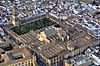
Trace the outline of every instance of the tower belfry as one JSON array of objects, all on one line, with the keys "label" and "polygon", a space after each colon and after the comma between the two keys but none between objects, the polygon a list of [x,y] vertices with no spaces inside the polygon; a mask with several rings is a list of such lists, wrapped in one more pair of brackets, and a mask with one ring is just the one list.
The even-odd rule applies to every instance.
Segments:
[{"label": "tower belfry", "polygon": [[15,27],[16,26],[15,15],[15,5],[13,3],[13,10],[12,15],[13,13],[12,18],[12,23]]},{"label": "tower belfry", "polygon": [[17,17],[16,13],[17,14],[16,10],[16,6],[13,2],[12,14],[12,24],[15,26],[19,26],[19,22],[17,18]]}]

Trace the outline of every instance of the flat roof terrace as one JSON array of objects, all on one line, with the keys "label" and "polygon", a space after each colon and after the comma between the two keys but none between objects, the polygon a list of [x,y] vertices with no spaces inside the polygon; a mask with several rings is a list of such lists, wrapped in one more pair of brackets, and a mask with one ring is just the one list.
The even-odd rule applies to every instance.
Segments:
[{"label": "flat roof terrace", "polygon": [[25,24],[22,26],[19,27],[17,26],[10,29],[19,35],[25,34],[31,31],[31,30],[35,30],[43,28],[51,25],[55,24],[55,22],[47,18],[44,18],[36,21],[30,22],[32,23]]}]

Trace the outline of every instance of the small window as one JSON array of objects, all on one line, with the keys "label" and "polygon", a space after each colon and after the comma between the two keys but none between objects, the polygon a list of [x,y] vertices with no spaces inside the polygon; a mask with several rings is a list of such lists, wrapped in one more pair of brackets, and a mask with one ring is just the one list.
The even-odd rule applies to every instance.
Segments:
[{"label": "small window", "polygon": [[31,63],[31,66],[33,66],[33,63]]},{"label": "small window", "polygon": [[33,60],[30,61],[33,62]]},{"label": "small window", "polygon": [[30,63],[27,64],[30,66]]},{"label": "small window", "polygon": [[0,63],[3,63],[4,61],[4,59],[2,59],[1,58]]}]

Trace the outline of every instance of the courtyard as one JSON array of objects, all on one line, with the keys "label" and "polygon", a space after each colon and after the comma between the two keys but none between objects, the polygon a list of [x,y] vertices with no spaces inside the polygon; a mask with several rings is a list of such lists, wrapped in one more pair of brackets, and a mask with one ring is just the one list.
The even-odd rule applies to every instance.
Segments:
[{"label": "courtyard", "polygon": [[48,26],[55,24],[56,23],[47,18],[43,18],[45,19],[41,19],[28,24],[22,25],[24,26],[18,26],[20,27],[17,26],[10,29],[19,35],[25,34],[29,32],[31,31],[29,30],[33,30],[34,31]]}]

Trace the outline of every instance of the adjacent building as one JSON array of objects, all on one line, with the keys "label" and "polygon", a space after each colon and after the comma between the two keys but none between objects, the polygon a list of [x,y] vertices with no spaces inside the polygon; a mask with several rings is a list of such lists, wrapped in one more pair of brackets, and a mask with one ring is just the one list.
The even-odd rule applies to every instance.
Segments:
[{"label": "adjacent building", "polygon": [[14,49],[9,52],[3,53],[5,54],[0,54],[0,66],[36,66],[35,58],[34,54],[33,56],[32,54],[29,50],[28,48],[18,48]]}]

